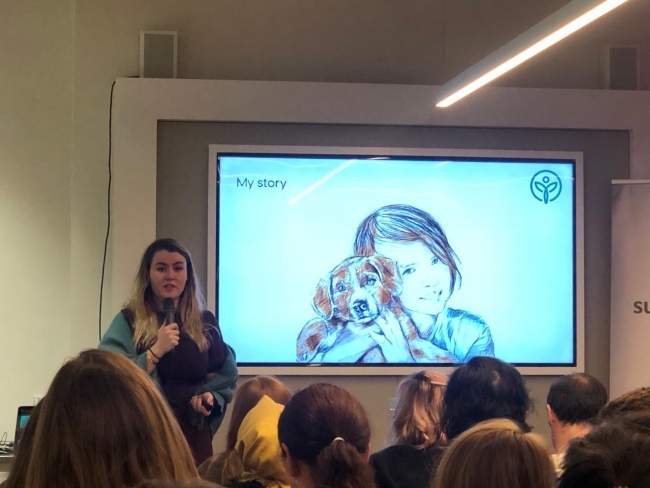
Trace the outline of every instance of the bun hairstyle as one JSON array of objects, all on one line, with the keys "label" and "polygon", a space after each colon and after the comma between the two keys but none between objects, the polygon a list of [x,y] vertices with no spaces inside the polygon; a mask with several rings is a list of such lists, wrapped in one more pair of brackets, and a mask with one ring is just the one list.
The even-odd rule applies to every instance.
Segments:
[{"label": "bun hairstyle", "polygon": [[306,464],[314,481],[314,488],[325,487],[350,488],[371,488],[374,483],[372,470],[368,463],[370,436],[370,429],[366,412],[358,400],[347,391],[337,386],[324,383],[316,383],[294,394],[280,416],[278,427],[278,435],[280,443],[285,445],[291,457]]}]

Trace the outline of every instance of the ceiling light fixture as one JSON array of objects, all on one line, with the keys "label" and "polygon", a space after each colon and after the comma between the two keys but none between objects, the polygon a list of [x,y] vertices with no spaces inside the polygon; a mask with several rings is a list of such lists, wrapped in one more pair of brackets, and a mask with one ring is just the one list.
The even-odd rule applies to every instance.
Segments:
[{"label": "ceiling light fixture", "polygon": [[575,32],[629,0],[574,0],[511,41],[467,70],[457,76],[439,88],[436,95],[436,107],[447,107],[492,81]]}]

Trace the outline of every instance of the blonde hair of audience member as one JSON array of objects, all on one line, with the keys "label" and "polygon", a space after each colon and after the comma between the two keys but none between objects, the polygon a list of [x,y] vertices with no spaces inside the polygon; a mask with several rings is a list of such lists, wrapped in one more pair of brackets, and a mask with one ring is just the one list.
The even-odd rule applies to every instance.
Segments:
[{"label": "blonde hair of audience member", "polygon": [[494,419],[479,423],[457,436],[444,454],[432,483],[433,488],[553,488],[557,485],[555,471],[544,439],[536,434],[524,433],[518,424],[508,419]]},{"label": "blonde hair of audience member", "polygon": [[130,360],[120,354],[101,350],[85,350],[77,357],[65,363],[56,374],[43,400],[32,444],[32,450],[25,475],[25,486],[32,488],[111,488],[135,485],[147,479],[168,479],[180,481],[189,481],[198,477],[190,449],[175,418],[152,380]]},{"label": "blonde hair of audience member", "polygon": [[186,261],[187,282],[178,300],[177,310],[181,317],[184,332],[190,336],[198,346],[200,351],[205,351],[209,345],[202,314],[206,307],[204,299],[195,273],[191,256],[188,250],[172,238],[164,238],[155,241],[147,247],[142,257],[127,307],[135,313],[133,339],[136,346],[142,346],[146,349],[155,342],[159,329],[157,314],[158,309],[151,285],[150,273],[155,255],[161,251],[180,254]]},{"label": "blonde hair of audience member", "polygon": [[265,395],[280,405],[286,405],[291,397],[291,394],[284,384],[276,378],[271,376],[258,376],[248,380],[237,387],[234,396],[232,406],[232,413],[227,435],[226,446],[227,450],[233,449],[236,445],[238,432],[243,420],[250,410],[257,405],[261,398]]},{"label": "blonde hair of audience member", "polygon": [[370,451],[370,427],[366,413],[360,402],[346,390],[334,385],[323,383],[315,383],[295,393],[280,416],[278,427],[278,435],[285,467],[293,488],[320,488],[325,487],[348,488],[372,488],[374,484],[372,469],[368,463]]},{"label": "blonde hair of audience member", "polygon": [[429,371],[422,371],[412,374],[401,381],[397,389],[397,404],[394,412],[392,429],[394,438],[394,443],[398,445],[408,445],[422,449],[445,440],[445,436],[441,426],[441,407],[447,380],[445,375]]}]

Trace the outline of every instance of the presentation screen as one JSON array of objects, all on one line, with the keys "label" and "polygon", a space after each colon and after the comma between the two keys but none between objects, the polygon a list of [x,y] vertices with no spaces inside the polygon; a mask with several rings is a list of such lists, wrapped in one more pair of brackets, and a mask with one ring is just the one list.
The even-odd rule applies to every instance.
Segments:
[{"label": "presentation screen", "polygon": [[581,157],[575,153],[469,151],[373,148],[210,146],[208,297],[227,343],[235,349],[239,366],[249,373],[302,374],[386,374],[433,367],[451,367],[477,356],[494,356],[537,374],[553,374],[581,369],[583,322]]}]

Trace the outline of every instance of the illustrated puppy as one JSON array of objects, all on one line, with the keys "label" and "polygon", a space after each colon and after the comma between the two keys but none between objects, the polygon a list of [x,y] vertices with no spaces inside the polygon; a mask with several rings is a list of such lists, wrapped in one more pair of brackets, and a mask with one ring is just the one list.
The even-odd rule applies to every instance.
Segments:
[{"label": "illustrated puppy", "polygon": [[309,321],[299,334],[297,342],[297,361],[302,362],[322,362],[324,354],[330,353],[327,362],[387,362],[380,348],[368,332],[367,328],[371,327],[373,332],[382,332],[375,322],[380,317],[386,320],[397,320],[399,327],[407,342],[412,357],[419,362],[451,361],[444,351],[419,337],[414,324],[405,311],[398,298],[401,291],[401,276],[395,261],[376,255],[347,257],[320,281],[313,295],[313,307],[319,316]]}]

